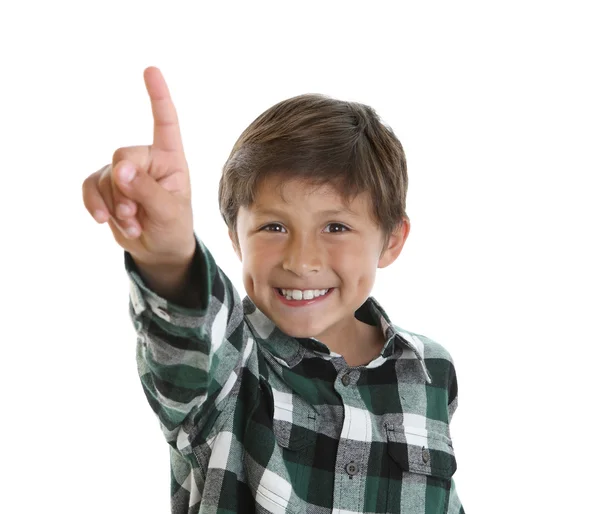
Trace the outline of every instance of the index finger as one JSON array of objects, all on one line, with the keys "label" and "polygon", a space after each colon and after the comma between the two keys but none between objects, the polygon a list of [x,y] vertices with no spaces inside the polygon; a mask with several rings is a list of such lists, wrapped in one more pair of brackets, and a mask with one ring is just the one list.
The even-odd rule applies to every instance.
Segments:
[{"label": "index finger", "polygon": [[167,151],[179,151],[183,152],[183,146],[177,114],[173,103],[165,80],[159,69],[155,67],[150,67],[145,69],[144,74],[144,78],[147,90],[150,98],[154,121],[154,134],[153,147]]}]

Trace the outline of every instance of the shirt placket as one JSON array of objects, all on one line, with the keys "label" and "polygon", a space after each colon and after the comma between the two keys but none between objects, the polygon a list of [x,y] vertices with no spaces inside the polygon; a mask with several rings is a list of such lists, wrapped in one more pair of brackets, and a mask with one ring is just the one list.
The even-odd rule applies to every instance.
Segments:
[{"label": "shirt placket", "polygon": [[334,509],[358,512],[362,511],[364,500],[363,496],[367,474],[368,446],[372,437],[370,419],[361,399],[356,386],[360,375],[360,370],[345,367],[339,370],[334,386],[343,403],[344,413],[344,420],[336,456],[334,493],[333,504]]}]

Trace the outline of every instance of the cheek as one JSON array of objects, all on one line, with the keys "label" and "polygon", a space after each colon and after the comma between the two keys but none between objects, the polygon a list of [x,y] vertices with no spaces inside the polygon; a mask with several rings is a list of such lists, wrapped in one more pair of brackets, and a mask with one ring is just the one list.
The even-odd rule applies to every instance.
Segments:
[{"label": "cheek", "polygon": [[378,255],[372,250],[360,245],[348,245],[329,252],[330,264],[336,274],[341,277],[349,291],[354,290],[363,292],[371,290],[374,284],[378,260]]},{"label": "cheek", "polygon": [[358,245],[340,245],[329,252],[330,263],[341,271],[343,270],[352,271],[361,275],[365,273],[371,274],[372,270],[376,268],[378,260],[376,255],[366,246]]},{"label": "cheek", "polygon": [[245,276],[253,277],[256,279],[265,277],[273,266],[276,259],[276,252],[270,251],[264,246],[254,246],[246,248],[246,252],[244,255],[243,266],[243,272]]}]

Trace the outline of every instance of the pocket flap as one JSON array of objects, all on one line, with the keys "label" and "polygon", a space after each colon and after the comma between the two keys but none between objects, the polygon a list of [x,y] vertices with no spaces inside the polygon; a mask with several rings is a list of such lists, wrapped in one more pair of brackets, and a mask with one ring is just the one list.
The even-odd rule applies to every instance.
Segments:
[{"label": "pocket flap", "polygon": [[386,427],[388,442],[388,454],[405,471],[450,479],[455,472],[457,467],[454,452],[450,438],[442,434],[418,428],[403,425],[395,426],[390,425]]},{"label": "pocket flap", "polygon": [[317,415],[315,411],[306,405],[300,404],[293,405],[291,399],[277,393],[274,395],[273,424],[273,430],[277,441],[280,446],[292,450],[299,450],[315,443],[316,437],[316,422]]}]

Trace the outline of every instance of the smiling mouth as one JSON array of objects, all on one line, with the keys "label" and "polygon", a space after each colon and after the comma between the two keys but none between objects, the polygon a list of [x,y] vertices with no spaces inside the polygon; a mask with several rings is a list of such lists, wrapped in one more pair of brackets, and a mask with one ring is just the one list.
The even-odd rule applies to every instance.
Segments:
[{"label": "smiling mouth", "polygon": [[[273,288],[278,292],[278,296],[288,301],[307,302],[305,301],[317,300],[328,295],[334,288],[314,289],[307,290],[303,290],[303,293],[301,297],[299,297],[297,292],[295,297],[291,292],[291,289],[287,289],[285,294],[283,288]],[[294,291],[300,291],[299,289]],[[305,293],[308,291],[308,294]]]},{"label": "smiling mouth", "polygon": [[334,288],[328,287],[330,288],[324,288],[326,287],[319,289],[320,288],[308,289],[288,289],[280,287],[276,287],[277,292],[282,296],[286,296],[286,295],[283,290],[288,291],[288,296],[290,293],[290,291],[302,291],[303,293],[303,297],[305,291],[309,291],[313,293],[314,294],[317,290],[319,294],[319,296],[325,295]]}]

